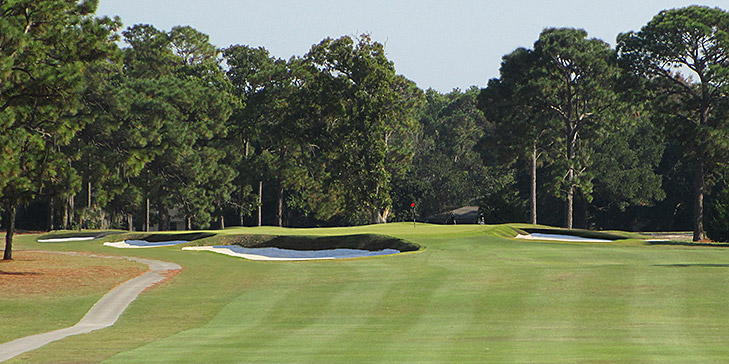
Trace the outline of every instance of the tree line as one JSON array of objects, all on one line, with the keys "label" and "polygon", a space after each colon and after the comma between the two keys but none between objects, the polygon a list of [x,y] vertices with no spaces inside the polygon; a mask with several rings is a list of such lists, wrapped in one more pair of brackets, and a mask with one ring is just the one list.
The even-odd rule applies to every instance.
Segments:
[{"label": "tree line", "polygon": [[[95,17],[96,1],[0,1],[0,154],[0,199],[7,230],[5,256],[9,260],[15,225],[28,229],[118,228],[148,230],[153,223],[167,231],[174,216],[183,219],[185,229],[247,225],[312,226],[347,225],[408,220],[413,202],[420,218],[469,204],[478,204],[486,222],[527,221],[571,227],[680,230],[691,221],[695,240],[704,239],[704,222],[714,239],[725,239],[728,189],[725,181],[728,143],[729,15],[723,10],[696,6],[660,12],[642,30],[619,35],[617,50],[577,29],[544,29],[532,49],[520,48],[504,57],[499,76],[482,89],[455,90],[446,94],[422,89],[397,72],[383,46],[366,35],[323,39],[304,55],[280,60],[261,47],[235,45],[220,49],[211,44],[207,35],[186,25],[166,31],[142,23],[121,30],[121,20]],[[705,196],[710,217],[704,219]]]},{"label": "tree line", "polygon": [[[542,178],[552,194],[563,202],[563,226],[571,228],[573,224],[575,198],[605,209],[617,206],[621,212],[629,206],[654,204],[666,198],[678,163],[691,170],[682,177],[692,180],[689,191],[670,191],[690,198],[675,204],[674,215],[685,205],[692,206],[693,241],[705,240],[704,215],[704,199],[718,181],[724,195],[729,136],[727,92],[729,88],[729,14],[722,9],[697,6],[662,11],[639,31],[619,34],[616,51],[600,39],[588,39],[586,31],[574,29],[544,29],[532,49],[520,48],[504,57],[498,79],[491,80],[480,95],[480,106],[494,124],[490,139],[484,141],[481,149],[502,156],[501,162],[508,163],[519,157],[530,169],[530,222],[537,223],[537,180]],[[716,238],[727,239],[726,224],[716,215],[727,212],[713,211],[711,228]]]}]

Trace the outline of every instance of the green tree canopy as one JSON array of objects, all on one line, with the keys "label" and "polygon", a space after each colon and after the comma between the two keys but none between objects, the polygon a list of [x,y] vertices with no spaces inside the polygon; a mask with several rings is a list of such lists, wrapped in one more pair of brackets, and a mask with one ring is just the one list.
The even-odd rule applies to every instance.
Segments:
[{"label": "green tree canopy", "polygon": [[347,36],[336,39],[327,38],[312,48],[303,59],[319,71],[316,75],[315,86],[322,102],[322,118],[326,123],[323,127],[330,140],[329,191],[339,196],[342,205],[349,215],[366,214],[370,223],[386,222],[392,205],[391,184],[393,176],[406,171],[410,164],[412,143],[408,132],[416,128],[416,111],[422,104],[423,94],[413,83],[402,76],[396,75],[394,64],[387,59],[383,44],[371,40],[368,35],[357,38]]},{"label": "green tree canopy", "polygon": [[565,215],[564,226],[571,229],[573,222],[573,209],[575,189],[579,187],[581,191],[589,196],[592,189],[592,181],[594,174],[591,168],[589,150],[591,143],[600,138],[606,124],[612,121],[612,113],[617,105],[614,86],[619,74],[615,53],[606,42],[596,39],[588,39],[585,30],[564,28],[560,29],[545,29],[534,46],[542,76],[536,79],[542,109],[550,113],[561,125],[562,129],[560,155],[561,168],[556,169],[555,181],[556,193],[565,200]]},{"label": "green tree canopy", "polygon": [[158,207],[161,228],[169,229],[169,208],[178,207],[188,229],[193,223],[197,226],[208,226],[214,213],[220,213],[220,207],[229,201],[232,190],[231,182],[236,172],[224,162],[226,154],[218,140],[227,134],[226,122],[232,111],[233,100],[230,94],[231,88],[218,62],[219,51],[209,44],[207,36],[189,27],[175,27],[168,34],[149,25],[135,25],[123,33],[130,47],[125,49],[124,70],[130,92],[128,117],[134,122],[126,125],[131,128],[137,123],[142,123],[145,140],[145,151],[152,155],[137,181],[140,190],[154,199]]},{"label": "green tree canopy", "polygon": [[729,85],[729,13],[721,9],[698,6],[662,11],[639,31],[622,34],[618,37],[618,49],[622,59],[634,73],[645,77],[651,81],[652,92],[647,95],[653,102],[655,112],[661,119],[670,137],[680,142],[694,169],[693,193],[694,197],[694,241],[704,239],[703,203],[704,195],[712,184],[712,174],[720,164],[726,163],[729,155],[729,121],[721,111],[725,107]]},{"label": "green tree canopy", "polygon": [[618,65],[616,54],[605,42],[597,39],[588,39],[585,30],[564,28],[560,29],[545,29],[535,43],[533,50],[520,48],[505,56],[501,69],[501,78],[492,80],[480,95],[479,105],[493,125],[479,145],[485,158],[490,157],[507,164],[520,156],[530,161],[531,189],[531,221],[536,224],[537,176],[538,159],[541,155],[549,190],[564,201],[564,227],[573,226],[575,195],[579,193],[587,202],[592,201],[597,183],[601,197],[611,196],[621,208],[630,203],[643,203],[661,198],[660,179],[653,170],[660,157],[660,150],[656,151],[654,141],[647,137],[648,146],[633,145],[638,138],[634,133],[638,132],[646,122],[621,93],[622,71]]},{"label": "green tree canopy", "polygon": [[483,196],[484,190],[491,182],[492,177],[474,147],[484,134],[483,128],[486,123],[482,112],[476,108],[478,88],[474,87],[464,91],[456,89],[446,95],[430,89],[425,92],[425,104],[419,118],[419,127],[413,149],[414,154],[411,171],[402,177],[394,179],[397,198],[395,207],[401,216],[395,216],[399,219],[409,219],[408,211],[412,202],[416,202],[417,211],[420,216],[428,217],[470,204],[475,204],[477,200]]},{"label": "green tree canopy", "polygon": [[[228,69],[227,74],[240,101],[240,107],[231,119],[231,129],[238,143],[238,154],[245,157],[238,160],[237,165],[241,179],[238,183],[262,186],[265,179],[273,182],[276,192],[275,220],[277,225],[283,226],[285,191],[294,193],[306,190],[310,201],[316,195],[319,184],[313,176],[317,173],[314,163],[318,161],[315,148],[317,135],[312,133],[313,120],[306,117],[304,110],[310,107],[310,100],[305,100],[303,91],[310,77],[307,69],[301,66],[301,60],[294,58],[288,61],[272,57],[266,49],[237,45],[225,49],[224,54]],[[240,199],[245,200],[243,193]],[[259,195],[259,205],[262,199]]]},{"label": "green tree canopy", "polygon": [[520,48],[503,57],[500,72],[500,78],[489,80],[487,87],[480,92],[478,105],[491,123],[491,129],[478,145],[485,163],[505,165],[513,164],[519,157],[529,161],[530,171],[530,223],[537,224],[537,169],[539,162],[544,160],[553,148],[555,141],[559,139],[559,121],[544,110],[540,85],[540,78],[543,74],[539,64],[538,53],[530,49]]},{"label": "green tree canopy", "polygon": [[84,73],[93,62],[105,59],[116,47],[113,42],[118,21],[105,18],[93,18],[97,1],[74,2],[55,0],[43,1],[16,1],[0,3],[0,112],[0,143],[3,147],[0,152],[0,183],[4,204],[11,214],[3,259],[11,259],[12,241],[15,212],[19,203],[34,198],[42,189],[59,176],[68,174],[66,159],[57,147],[65,145],[83,125],[84,119],[71,117],[80,109],[79,96],[84,83]]}]

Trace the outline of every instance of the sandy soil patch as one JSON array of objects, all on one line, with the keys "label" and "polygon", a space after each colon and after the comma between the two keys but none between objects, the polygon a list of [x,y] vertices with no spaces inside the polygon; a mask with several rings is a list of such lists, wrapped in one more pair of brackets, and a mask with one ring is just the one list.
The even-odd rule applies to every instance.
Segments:
[{"label": "sandy soil patch", "polygon": [[148,269],[145,265],[128,261],[128,260],[95,258],[86,256],[58,254],[42,252],[26,251],[13,251],[13,260],[7,261],[0,261],[0,297],[7,298],[32,295],[44,296],[51,295],[73,295],[106,290],[122,282],[139,275]]}]

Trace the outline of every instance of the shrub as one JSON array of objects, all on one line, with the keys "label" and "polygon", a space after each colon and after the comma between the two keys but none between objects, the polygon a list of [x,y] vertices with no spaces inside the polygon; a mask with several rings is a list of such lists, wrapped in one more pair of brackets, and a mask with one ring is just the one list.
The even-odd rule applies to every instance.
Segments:
[{"label": "shrub", "polygon": [[707,209],[705,219],[706,231],[709,238],[714,241],[729,242],[729,187],[726,183],[722,183],[716,186],[707,204]]}]

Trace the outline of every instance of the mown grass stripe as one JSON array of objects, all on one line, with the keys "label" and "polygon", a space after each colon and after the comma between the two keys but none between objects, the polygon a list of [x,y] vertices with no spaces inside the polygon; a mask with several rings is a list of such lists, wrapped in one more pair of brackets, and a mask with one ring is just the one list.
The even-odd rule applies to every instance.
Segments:
[{"label": "mown grass stripe", "polygon": [[[388,307],[392,310],[393,320],[398,323],[384,335],[380,336],[383,346],[381,351],[371,358],[375,361],[384,362],[405,362],[413,359],[418,353],[429,352],[435,348],[422,346],[422,338],[441,334],[436,323],[428,320],[431,314],[439,308],[440,302],[436,300],[436,293],[446,284],[452,272],[442,269],[431,267],[427,274],[417,277],[413,283],[404,280],[397,282],[383,299],[382,306]],[[413,331],[421,323],[429,327],[428,330],[418,330],[413,337]],[[385,325],[381,321],[389,318],[382,316],[372,321],[376,325]]]},{"label": "mown grass stripe", "polygon": [[[306,307],[297,307],[293,316],[297,321],[295,326],[286,330],[277,330],[273,332],[275,339],[269,341],[265,346],[264,357],[251,356],[250,360],[265,360],[265,352],[280,351],[285,350],[299,362],[303,362],[324,343],[328,341],[349,324],[350,315],[355,316],[362,313],[348,302],[344,305],[340,303],[354,293],[362,295],[363,291],[358,292],[360,271],[352,267],[345,262],[327,262],[320,264],[314,264],[305,267],[313,273],[306,282],[301,283],[302,289],[301,296],[296,299],[306,302]],[[284,316],[280,319],[289,320],[292,316]],[[288,303],[296,305],[296,300]],[[327,298],[322,299],[316,296]]]},{"label": "mown grass stripe", "polygon": [[301,358],[302,362],[316,363],[339,362],[348,349],[342,344],[351,342],[353,335],[364,328],[369,318],[380,310],[378,304],[394,282],[386,278],[399,275],[400,271],[396,263],[390,259],[383,259],[376,262],[351,262],[349,266],[350,270],[350,280],[346,283],[346,287],[331,304],[323,314],[328,320],[317,327],[318,333],[317,340],[311,343],[307,349],[302,352]]},{"label": "mown grass stripe", "polygon": [[[160,361],[158,353],[165,353],[166,362],[188,362],[193,363],[206,362],[210,357],[211,353],[217,352],[218,358],[225,358],[227,353],[235,358],[239,345],[226,346],[227,343],[234,343],[257,327],[267,327],[267,319],[272,315],[271,311],[283,306],[291,298],[291,291],[295,290],[295,286],[273,289],[266,285],[260,285],[244,291],[226,305],[207,323],[200,327],[187,330],[176,334],[163,340],[153,342],[131,351],[124,352],[108,360],[109,363],[155,363]],[[245,302],[246,310],[241,309],[241,301]]]}]

